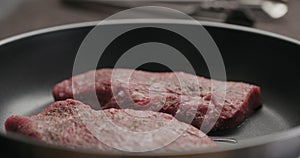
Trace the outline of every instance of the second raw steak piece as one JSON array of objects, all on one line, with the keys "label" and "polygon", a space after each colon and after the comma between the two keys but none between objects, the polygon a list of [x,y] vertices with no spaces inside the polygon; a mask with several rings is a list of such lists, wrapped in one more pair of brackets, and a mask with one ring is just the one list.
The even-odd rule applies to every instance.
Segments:
[{"label": "second raw steak piece", "polygon": [[[254,110],[262,106],[260,91],[258,86],[240,82],[224,82],[210,79],[181,72],[169,72],[159,73],[140,71],[128,69],[100,69],[75,76],[56,85],[53,90],[53,95],[56,100],[64,100],[70,98],[75,98],[91,105],[97,106],[90,98],[95,91],[99,102],[103,109],[112,108],[125,108],[144,109],[163,112],[175,115],[176,118],[187,123],[191,123],[196,127],[200,127],[204,120],[214,120],[209,117],[220,114],[219,117],[213,127],[213,130],[217,130],[231,128],[235,127],[242,123]],[[211,87],[212,84],[219,85],[226,85],[226,95],[225,100],[219,99],[219,92]],[[72,80],[74,85],[72,90]],[[209,111],[210,115],[205,115]],[[211,111],[209,107],[213,107]],[[112,92],[112,86],[114,90]]]},{"label": "second raw steak piece", "polygon": [[162,153],[196,151],[217,145],[207,136],[198,129],[192,126],[179,121],[169,114],[149,111],[141,111],[129,109],[111,109],[95,111],[88,106],[78,101],[67,99],[69,100],[55,102],[39,114],[31,116],[12,116],[7,119],[5,123],[5,127],[6,131],[19,133],[24,135],[29,136],[50,144],[65,146],[77,149],[77,148],[92,149],[97,151],[114,152],[126,151],[137,152],[149,151]]}]

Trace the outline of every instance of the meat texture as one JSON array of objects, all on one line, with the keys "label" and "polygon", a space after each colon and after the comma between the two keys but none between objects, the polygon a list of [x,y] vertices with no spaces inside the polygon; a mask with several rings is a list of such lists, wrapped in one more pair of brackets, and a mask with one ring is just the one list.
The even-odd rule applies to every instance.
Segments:
[{"label": "meat texture", "polygon": [[[260,91],[258,86],[240,82],[224,82],[210,79],[181,72],[169,72],[159,73],[140,71],[128,69],[100,69],[75,76],[72,78],[61,82],[56,85],[53,90],[53,95],[56,100],[64,100],[70,98],[75,98],[96,107],[98,101],[103,109],[112,108],[130,108],[144,110],[158,111],[170,114],[174,116],[179,120],[190,123],[196,127],[200,128],[205,119],[209,124],[213,124],[212,131],[223,129],[232,128],[237,126],[243,122],[253,111],[262,105]],[[226,85],[225,98],[222,99],[222,92],[217,88],[222,86]],[[92,94],[96,94],[97,98],[97,102],[93,101]],[[216,88],[211,88],[214,84]]]},{"label": "meat texture", "polygon": [[207,147],[211,147],[216,146],[214,142],[197,128],[179,121],[172,116],[164,113],[148,111],[143,111],[128,109],[111,109],[95,111],[88,106],[78,101],[67,99],[69,100],[55,102],[40,113],[29,117],[23,116],[12,116],[7,119],[5,123],[6,130],[10,132],[16,132],[52,144],[65,146],[73,148],[78,148],[91,149],[99,151],[122,152],[122,151],[137,152],[145,152],[149,151],[161,153],[165,152],[186,151],[198,151]]}]

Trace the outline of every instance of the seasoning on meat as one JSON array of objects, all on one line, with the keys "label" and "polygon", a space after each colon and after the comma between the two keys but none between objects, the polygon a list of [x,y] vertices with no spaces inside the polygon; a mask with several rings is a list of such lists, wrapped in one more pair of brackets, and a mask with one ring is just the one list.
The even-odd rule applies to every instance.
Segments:
[{"label": "seasoning on meat", "polygon": [[[144,109],[163,112],[174,115],[178,119],[187,123],[190,123],[196,127],[201,127],[204,119],[210,120],[206,114],[211,105],[214,107],[210,114],[219,113],[219,117],[214,125],[212,130],[217,130],[231,128],[235,127],[242,123],[254,110],[262,106],[260,91],[258,86],[240,82],[224,82],[205,78],[181,72],[169,72],[159,73],[140,71],[128,69],[100,69],[75,76],[71,79],[65,80],[55,86],[53,90],[53,95],[56,100],[64,100],[70,98],[75,98],[95,107],[97,103],[93,102],[91,98],[95,91],[98,98],[97,102],[100,103],[103,109],[112,108],[125,108]],[[226,96],[223,102],[218,100],[218,91],[212,92],[211,84],[226,84]],[[128,75],[130,75],[129,82],[127,81]],[[180,82],[178,79],[180,76]],[[74,85],[72,86],[72,80]],[[132,103],[134,101],[134,107]],[[192,120],[188,119],[192,117]]]},{"label": "seasoning on meat", "polygon": [[38,139],[47,143],[65,146],[72,148],[81,148],[102,151],[118,152],[125,151],[137,152],[154,150],[154,152],[198,151],[207,147],[211,147],[216,146],[214,142],[197,128],[179,121],[172,116],[164,113],[148,111],[143,111],[128,109],[111,109],[95,111],[88,106],[78,101],[67,99],[69,100],[55,102],[39,114],[31,116],[12,116],[7,119],[5,123],[6,131],[15,132]]}]

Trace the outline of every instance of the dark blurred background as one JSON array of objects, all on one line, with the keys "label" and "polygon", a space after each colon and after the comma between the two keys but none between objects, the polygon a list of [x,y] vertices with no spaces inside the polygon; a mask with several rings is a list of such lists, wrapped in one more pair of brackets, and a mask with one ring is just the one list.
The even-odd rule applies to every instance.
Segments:
[{"label": "dark blurred background", "polygon": [[81,22],[100,20],[105,18],[121,10],[132,7],[146,5],[160,5],[178,9],[200,20],[204,20],[229,23],[252,27],[277,33],[291,37],[300,40],[300,31],[299,27],[300,23],[300,0],[272,0],[268,1],[260,0],[229,0],[225,1],[219,0],[211,0],[187,2],[188,1],[180,2],[176,1],[171,3],[161,2],[145,2],[145,0],[135,1],[111,1],[89,0],[0,0],[0,39],[37,29],[66,24]]}]

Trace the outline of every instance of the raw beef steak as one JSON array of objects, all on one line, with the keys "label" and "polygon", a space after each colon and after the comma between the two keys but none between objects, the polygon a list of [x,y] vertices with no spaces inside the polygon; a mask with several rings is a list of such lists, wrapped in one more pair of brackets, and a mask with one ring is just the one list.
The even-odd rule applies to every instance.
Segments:
[{"label": "raw beef steak", "polygon": [[172,116],[164,113],[148,111],[143,111],[128,109],[111,109],[95,111],[88,106],[78,101],[67,99],[69,100],[55,102],[39,114],[28,117],[26,116],[12,116],[6,120],[5,125],[6,131],[15,132],[52,144],[66,146],[73,148],[83,148],[101,151],[119,152],[123,151],[138,152],[153,151],[154,152],[197,151],[207,147],[215,146],[214,142],[197,128],[179,121]]},{"label": "raw beef steak", "polygon": [[[76,98],[94,107],[98,105],[91,98],[92,94],[96,94],[98,98],[97,103],[98,101],[103,109],[112,108],[129,108],[158,111],[168,113],[174,115],[177,119],[193,125],[199,128],[205,119],[214,124],[212,130],[216,130],[236,127],[240,124],[256,109],[262,105],[260,91],[260,87],[240,82],[223,82],[209,79],[181,72],[169,72],[159,73],[140,71],[128,69],[100,69],[75,76],[56,85],[53,90],[53,95],[56,100],[64,100],[68,98]],[[225,100],[219,98],[222,96],[218,89],[211,88],[212,84],[221,86],[226,84],[226,95]],[[211,117],[218,117],[216,121]],[[72,80],[74,85],[72,91]],[[207,112],[211,115],[206,115]]]}]

